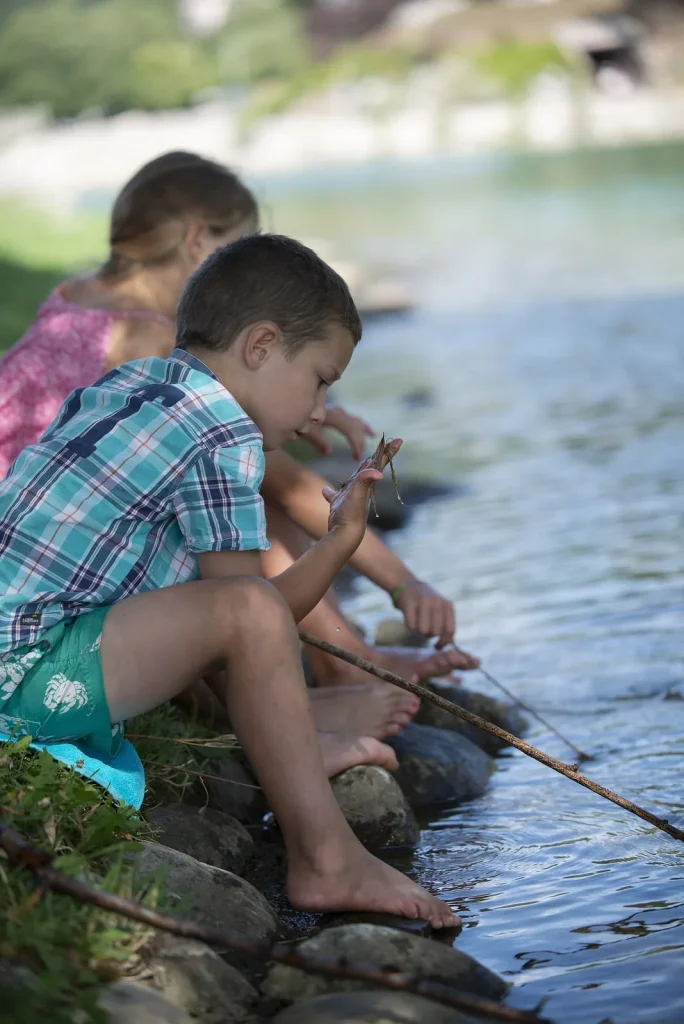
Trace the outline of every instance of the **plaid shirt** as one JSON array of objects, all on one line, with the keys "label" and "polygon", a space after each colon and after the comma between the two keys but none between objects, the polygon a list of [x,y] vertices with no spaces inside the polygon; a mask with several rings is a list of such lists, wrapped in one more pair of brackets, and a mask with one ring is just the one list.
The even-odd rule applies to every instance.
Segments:
[{"label": "plaid shirt", "polygon": [[40,441],[21,452],[0,487],[0,652],[38,641],[45,630],[61,621],[140,593],[198,578],[197,552],[268,549],[263,502],[258,492],[264,473],[262,438],[259,430],[203,362],[176,348],[169,359],[149,358],[120,366],[91,386],[73,391]]}]

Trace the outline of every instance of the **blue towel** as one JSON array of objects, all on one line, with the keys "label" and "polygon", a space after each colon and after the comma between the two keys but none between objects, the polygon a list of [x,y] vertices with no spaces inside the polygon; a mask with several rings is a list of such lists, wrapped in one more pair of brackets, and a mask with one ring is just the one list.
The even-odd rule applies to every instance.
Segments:
[{"label": "blue towel", "polygon": [[[47,751],[50,755],[96,783],[109,792],[113,797],[137,809],[142,805],[145,788],[144,769],[136,751],[129,741],[124,739],[116,756],[105,757],[86,745],[56,742],[34,742],[29,745],[34,749]],[[11,738],[8,734],[0,732],[0,742],[9,742]]]}]

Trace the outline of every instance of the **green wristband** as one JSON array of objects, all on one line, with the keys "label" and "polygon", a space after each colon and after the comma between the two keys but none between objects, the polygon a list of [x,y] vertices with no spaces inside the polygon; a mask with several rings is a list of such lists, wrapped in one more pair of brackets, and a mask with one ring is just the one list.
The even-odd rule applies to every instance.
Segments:
[{"label": "green wristband", "polygon": [[399,601],[404,591],[408,586],[410,582],[405,582],[405,583],[398,585],[395,589],[391,591],[390,595],[392,603],[396,608]]}]

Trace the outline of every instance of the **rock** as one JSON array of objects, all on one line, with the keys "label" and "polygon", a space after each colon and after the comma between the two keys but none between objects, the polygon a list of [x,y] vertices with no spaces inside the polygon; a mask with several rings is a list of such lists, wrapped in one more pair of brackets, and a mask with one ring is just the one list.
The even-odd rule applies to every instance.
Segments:
[{"label": "rock", "polygon": [[374,642],[376,646],[394,647],[399,646],[404,646],[421,648],[427,646],[428,638],[417,632],[409,629],[401,618],[391,618],[380,621],[377,626]]},{"label": "rock", "polygon": [[181,911],[184,916],[207,925],[226,929],[236,934],[260,940],[272,940],[279,930],[279,922],[268,902],[252,885],[231,872],[204,864],[188,855],[156,843],[145,843],[142,851],[134,855],[135,874],[138,879],[148,878],[162,868],[166,869],[163,885],[165,894],[175,902],[183,901]]},{"label": "rock", "polygon": [[[506,982],[460,950],[392,929],[366,924],[356,924],[326,930],[298,945],[298,952],[313,955],[338,958],[375,965],[381,968],[393,968],[450,985],[461,991],[492,999],[501,999],[507,990]],[[286,1003],[298,1002],[331,992],[345,992],[371,988],[373,984],[312,975],[295,968],[277,964],[270,969],[262,986],[262,992],[267,998]]]},{"label": "rock", "polygon": [[[429,681],[425,686],[440,696],[493,723],[517,736],[522,736],[527,731],[528,721],[514,706],[477,692],[437,681]],[[486,732],[423,700],[420,710],[415,718],[415,723],[427,725],[458,732],[490,754],[496,753],[506,746],[505,742]]]},{"label": "rock", "polygon": [[272,1024],[490,1024],[491,1019],[479,1017],[476,1022],[473,1018],[435,1002],[408,994],[392,992],[385,990],[372,990],[363,992],[327,994],[296,1004],[276,1015]]},{"label": "rock", "polygon": [[239,971],[227,963],[212,949],[203,943],[162,933],[153,943],[146,958],[155,988],[163,991],[165,997],[201,1024],[232,1024],[248,1017],[259,998],[256,990]]},{"label": "rock", "polygon": [[362,765],[349,769],[331,780],[333,792],[351,828],[364,845],[373,849],[414,846],[419,838],[418,824],[398,784],[389,772],[377,766]]},{"label": "rock", "polygon": [[457,803],[479,796],[485,791],[494,765],[484,751],[456,732],[411,723],[396,736],[386,739],[398,755],[399,765],[395,778],[412,808],[422,808]]},{"label": "rock", "polygon": [[268,809],[264,795],[248,766],[236,758],[231,757],[211,764],[210,774],[219,778],[207,778],[206,783],[209,794],[211,807],[229,814],[240,822],[253,824],[260,822],[263,815]]},{"label": "rock", "polygon": [[141,984],[127,980],[120,980],[104,989],[99,999],[99,1006],[107,1012],[109,1024],[193,1024],[192,1019],[160,994]]},{"label": "rock", "polygon": [[[392,928],[415,935],[429,938],[433,933],[433,928],[429,921],[421,919],[412,919],[400,917],[385,913],[370,912],[343,912],[325,915],[318,923],[320,929],[339,927],[345,925],[363,923]],[[460,930],[453,929],[450,933],[455,936]]]},{"label": "rock", "polygon": [[223,812],[208,808],[202,810],[182,804],[156,807],[146,815],[149,824],[162,832],[158,839],[166,846],[187,854],[206,864],[236,873],[241,873],[253,849],[253,841],[246,829],[235,819]]}]

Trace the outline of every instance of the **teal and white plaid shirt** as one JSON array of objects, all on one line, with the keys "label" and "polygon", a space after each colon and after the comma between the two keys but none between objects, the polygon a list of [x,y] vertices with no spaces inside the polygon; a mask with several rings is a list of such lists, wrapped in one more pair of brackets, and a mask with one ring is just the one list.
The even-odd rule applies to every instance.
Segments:
[{"label": "teal and white plaid shirt", "polygon": [[21,452],[0,487],[0,652],[38,641],[44,631],[61,621],[136,594],[198,578],[197,553],[224,550],[267,550],[264,507],[259,491],[265,469],[261,432],[203,362],[177,348],[168,360],[149,358],[116,368],[92,386],[73,391],[40,441]]}]

